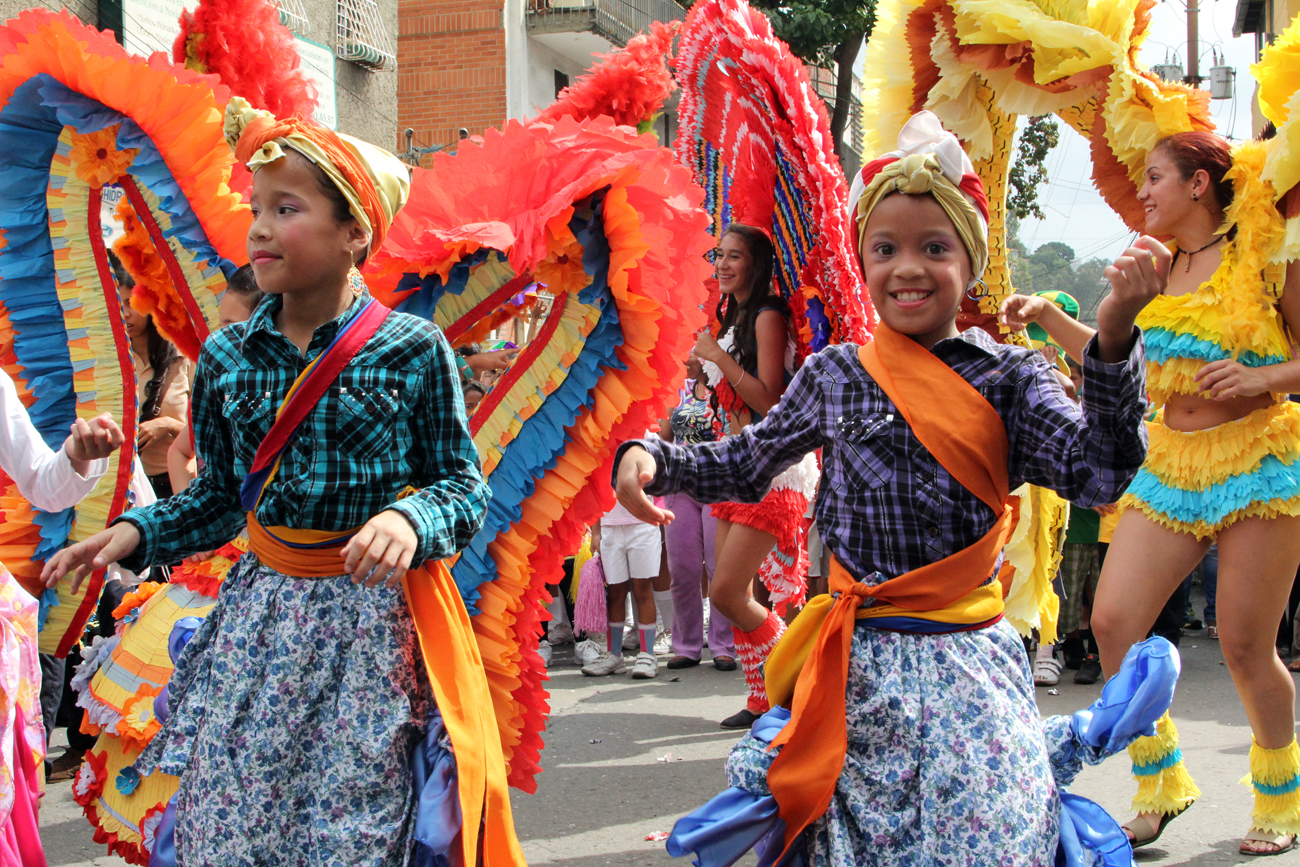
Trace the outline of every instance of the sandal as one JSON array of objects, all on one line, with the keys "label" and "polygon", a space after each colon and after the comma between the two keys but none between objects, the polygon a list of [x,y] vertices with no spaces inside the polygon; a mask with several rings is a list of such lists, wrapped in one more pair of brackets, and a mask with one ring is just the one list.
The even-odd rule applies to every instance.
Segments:
[{"label": "sandal", "polygon": [[1287,666],[1288,670],[1292,672],[1300,672],[1300,657],[1297,657],[1290,662]]},{"label": "sandal", "polygon": [[1058,684],[1061,670],[1061,663],[1053,657],[1043,657],[1035,660],[1033,681],[1036,686],[1054,686]]},{"label": "sandal", "polygon": [[[1153,825],[1147,814],[1139,814],[1120,827],[1130,835],[1130,847],[1135,850],[1155,843],[1169,824],[1192,806],[1193,801],[1175,813],[1161,815],[1157,825]],[[1140,821],[1147,832],[1151,832],[1149,837],[1140,837],[1134,824]]]},{"label": "sandal", "polygon": [[[1286,834],[1271,834],[1258,828],[1252,828],[1244,838],[1239,849],[1240,854],[1252,856],[1273,856],[1292,850],[1296,845],[1296,836]],[[1262,843],[1275,847],[1266,851],[1259,851],[1247,848],[1248,843]]]},{"label": "sandal", "polygon": [[1214,640],[1219,640],[1219,635],[1217,625],[1211,623],[1207,628],[1207,638]]}]

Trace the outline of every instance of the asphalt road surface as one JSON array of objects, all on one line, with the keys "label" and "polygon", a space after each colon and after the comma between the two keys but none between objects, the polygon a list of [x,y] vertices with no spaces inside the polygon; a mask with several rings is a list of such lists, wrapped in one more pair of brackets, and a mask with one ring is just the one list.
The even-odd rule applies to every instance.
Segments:
[{"label": "asphalt road surface", "polygon": [[[675,820],[723,789],[722,763],[737,734],[719,729],[716,722],[743,707],[744,683],[740,672],[720,673],[708,664],[674,673],[661,666],[656,680],[633,681],[625,674],[597,679],[583,677],[571,661],[570,648],[558,648],[550,671],[553,708],[536,795],[512,792],[517,827],[530,865],[537,867],[647,867],[691,862],[668,858],[661,842],[646,841],[649,835],[670,830]],[[1200,802],[1169,827],[1156,845],[1138,852],[1139,864],[1203,866],[1255,862],[1236,850],[1247,828],[1252,793],[1238,781],[1247,773],[1250,732],[1217,645],[1203,631],[1188,633],[1182,641],[1183,672],[1173,710],[1187,763],[1203,792]],[[124,864],[92,841],[91,829],[72,800],[69,783],[52,784],[42,812],[44,842],[50,867],[83,867]],[[1095,800],[1124,821],[1134,789],[1126,756],[1115,756],[1100,767],[1086,768],[1071,789]],[[1043,714],[1070,713],[1093,702],[1101,687],[1074,685],[1067,670],[1054,696],[1041,686],[1037,691]],[[1300,853],[1287,853],[1277,864],[1300,863]]]}]

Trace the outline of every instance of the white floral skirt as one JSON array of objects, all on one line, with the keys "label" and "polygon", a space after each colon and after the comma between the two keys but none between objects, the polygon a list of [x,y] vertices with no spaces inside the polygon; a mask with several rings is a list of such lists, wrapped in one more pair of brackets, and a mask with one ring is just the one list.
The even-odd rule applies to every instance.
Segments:
[{"label": "white floral skirt", "polygon": [[[982,630],[940,635],[899,634],[858,626],[854,631],[846,696],[848,740],[846,760],[829,808],[807,836],[808,863],[814,867],[867,867],[871,865],[904,865],[908,867],[992,867],[1053,867],[1060,821],[1060,802],[1049,752],[1069,736],[1068,716],[1045,728],[1037,709],[1023,643],[1012,627],[1003,621]],[[767,793],[766,774],[775,755],[748,735],[733,750],[727,764],[728,783],[756,793]]]},{"label": "white floral skirt", "polygon": [[434,704],[402,589],[356,587],[347,576],[309,580],[279,574],[248,553],[225,580],[217,603],[181,656],[169,685],[170,718],[135,765],[142,775],[156,768],[181,777],[177,800],[177,863],[183,867],[266,864],[401,867],[411,860],[414,804],[411,792],[410,755],[422,736]]}]

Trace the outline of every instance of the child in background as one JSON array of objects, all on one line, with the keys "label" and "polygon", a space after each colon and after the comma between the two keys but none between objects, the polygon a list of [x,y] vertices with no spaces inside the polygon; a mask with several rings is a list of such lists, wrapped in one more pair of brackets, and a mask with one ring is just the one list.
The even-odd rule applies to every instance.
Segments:
[{"label": "child in background", "polygon": [[598,660],[582,668],[583,674],[589,676],[607,676],[624,670],[624,634],[629,580],[633,599],[639,650],[632,666],[631,676],[636,679],[655,678],[658,665],[654,650],[657,617],[652,583],[660,574],[662,547],[659,525],[646,523],[617,502],[592,529],[593,552],[601,556],[607,589],[607,649]]},{"label": "child in background", "polygon": [[[227,283],[227,291],[222,294],[218,307],[219,329],[248,320],[265,296],[257,286],[251,266],[247,264],[238,268]],[[167,458],[167,469],[173,493],[185,490],[198,474],[191,429],[187,422],[186,427],[169,448]]]}]

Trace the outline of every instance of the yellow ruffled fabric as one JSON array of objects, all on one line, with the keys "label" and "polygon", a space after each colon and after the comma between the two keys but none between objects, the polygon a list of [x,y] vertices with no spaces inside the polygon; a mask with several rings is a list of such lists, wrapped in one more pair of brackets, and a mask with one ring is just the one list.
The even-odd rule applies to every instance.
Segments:
[{"label": "yellow ruffled fabric", "polygon": [[1132,809],[1137,812],[1171,815],[1182,811],[1200,796],[1200,791],[1187,771],[1181,757],[1178,732],[1167,711],[1157,722],[1157,732],[1155,736],[1137,738],[1127,749],[1134,766],[1170,761],[1177,751],[1177,760],[1154,775],[1134,775],[1138,781],[1138,791],[1132,802]]},{"label": "yellow ruffled fabric", "polygon": [[1247,474],[1256,470],[1265,456],[1276,456],[1289,465],[1300,456],[1300,404],[1287,401],[1262,408],[1242,418],[1205,430],[1185,432],[1166,427],[1159,418],[1148,425],[1149,447],[1145,468],[1164,484],[1184,490],[1203,491],[1232,477]]},{"label": "yellow ruffled fabric", "polygon": [[[134,369],[128,356],[123,363],[111,323],[119,316],[115,299],[110,309],[87,230],[91,188],[72,161],[72,132],[66,127],[61,135],[51,165],[47,201],[50,214],[50,236],[54,254],[58,297],[63,304],[66,329],[85,329],[89,334],[68,344],[72,363],[96,362],[73,375],[78,417],[89,421],[107,410],[120,420],[135,419],[137,399],[133,389],[126,394],[124,384],[134,384]],[[125,497],[125,481],[129,479],[132,449],[113,451],[105,478],[78,506],[69,541],[80,541],[106,528],[110,515],[119,512]],[[38,641],[41,653],[54,654],[73,632],[78,636],[90,612],[86,595],[92,588],[92,581],[84,582],[75,596],[70,590],[71,582],[65,578],[56,585],[59,605],[50,608]],[[128,436],[134,436],[134,425],[123,424]]]},{"label": "yellow ruffled fabric", "polygon": [[[1277,127],[1277,135],[1268,144],[1268,155],[1262,174],[1262,180],[1271,184],[1279,198],[1300,184],[1300,126],[1295,109],[1300,103],[1300,91],[1296,88],[1300,79],[1300,20],[1292,22],[1274,42],[1263,51],[1259,62],[1250,68],[1258,83],[1257,97],[1261,111]],[[1300,217],[1286,220],[1285,253],[1278,256],[1278,262],[1300,257]]]},{"label": "yellow ruffled fabric", "polygon": [[1029,636],[1036,632],[1042,643],[1056,642],[1059,610],[1059,598],[1051,585],[1062,559],[1061,547],[1068,521],[1068,503],[1053,491],[1025,485],[1012,494],[1018,499],[1018,518],[1010,539],[1004,549],[1004,563],[999,576],[1006,588],[1004,617],[1023,636]]},{"label": "yellow ruffled fabric", "polygon": [[1252,734],[1252,746],[1250,752],[1250,774],[1242,781],[1252,783],[1255,788],[1254,807],[1252,811],[1252,826],[1269,834],[1300,835],[1300,789],[1275,793],[1261,791],[1259,785],[1284,788],[1296,786],[1300,775],[1300,746],[1294,737],[1287,747],[1271,750],[1260,747]]}]

